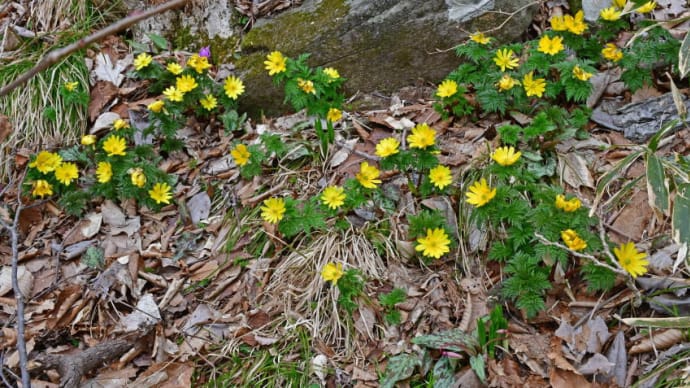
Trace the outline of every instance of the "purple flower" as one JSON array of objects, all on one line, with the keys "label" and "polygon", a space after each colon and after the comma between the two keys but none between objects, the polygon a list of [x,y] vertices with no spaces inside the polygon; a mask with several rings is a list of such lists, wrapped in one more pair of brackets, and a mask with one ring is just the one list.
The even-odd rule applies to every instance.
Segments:
[{"label": "purple flower", "polygon": [[199,52],[199,56],[202,57],[210,58],[210,46],[205,46],[207,47],[203,47]]}]

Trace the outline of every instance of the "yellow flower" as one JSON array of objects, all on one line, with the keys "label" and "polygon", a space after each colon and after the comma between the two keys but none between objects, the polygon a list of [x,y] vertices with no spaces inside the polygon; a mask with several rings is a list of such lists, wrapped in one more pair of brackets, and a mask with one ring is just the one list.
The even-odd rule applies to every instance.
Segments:
[{"label": "yellow flower", "polygon": [[527,96],[533,96],[542,97],[546,87],[546,83],[545,79],[541,78],[533,79],[533,71],[524,76],[523,81],[523,86]]},{"label": "yellow flower", "polygon": [[614,62],[616,62],[622,59],[623,58],[623,54],[614,43],[607,43],[606,46],[602,50],[602,54],[605,59],[610,60]]},{"label": "yellow flower", "polygon": [[436,131],[428,126],[425,122],[421,124],[419,124],[412,128],[411,134],[407,137],[407,141],[411,149],[412,148],[417,148],[424,149],[435,144],[435,139]]},{"label": "yellow flower", "polygon": [[182,93],[186,93],[195,89],[198,85],[196,81],[192,76],[188,75],[184,75],[176,78],[176,89]]},{"label": "yellow flower", "polygon": [[184,93],[182,92],[174,86],[171,86],[164,90],[163,95],[167,97],[170,101],[175,102],[179,102],[183,101]]},{"label": "yellow flower", "polygon": [[584,250],[587,246],[586,242],[572,229],[568,229],[561,232],[561,237],[564,242],[568,248],[574,251]]},{"label": "yellow flower", "polygon": [[498,67],[500,67],[501,71],[505,72],[506,68],[511,69],[518,67],[519,59],[514,56],[514,52],[506,48],[497,50],[496,56],[492,59]]},{"label": "yellow flower", "polygon": [[152,58],[149,54],[145,53],[140,53],[136,58],[134,61],[134,65],[136,70],[138,71],[146,67],[152,62]]},{"label": "yellow flower", "polygon": [[35,197],[39,196],[42,198],[47,195],[49,196],[53,194],[52,187],[50,183],[48,181],[44,180],[38,180],[33,183],[33,188],[32,195]]},{"label": "yellow flower", "polygon": [[238,77],[230,76],[226,78],[224,85],[225,94],[230,98],[235,100],[245,91],[245,87],[242,81]]},{"label": "yellow flower", "polygon": [[468,192],[465,193],[467,197],[466,202],[477,207],[481,207],[485,205],[495,197],[496,193],[496,189],[489,186],[485,178],[482,179],[473,183],[470,187]]},{"label": "yellow flower", "polygon": [[174,75],[179,75],[183,70],[182,66],[175,62],[170,62],[172,63],[168,63],[166,67],[167,70]]},{"label": "yellow flower", "polygon": [[117,136],[109,136],[104,142],[102,147],[109,157],[110,156],[120,155],[122,156],[126,155],[125,148],[126,150],[126,142],[124,138]]},{"label": "yellow flower", "polygon": [[164,101],[160,100],[158,100],[148,105],[147,108],[151,111],[155,113],[158,113],[163,109],[164,105]]},{"label": "yellow flower", "polygon": [[208,62],[208,57],[202,57],[197,54],[193,54],[187,62],[187,65],[195,70],[199,74],[203,73],[204,70],[209,68],[212,66]]},{"label": "yellow flower", "polygon": [[450,251],[450,240],[444,229],[441,228],[437,228],[433,230],[427,228],[426,236],[417,239],[418,244],[415,248],[416,251],[421,251],[423,256],[435,258],[437,259]]},{"label": "yellow flower", "polygon": [[249,161],[251,154],[245,144],[239,144],[231,151],[231,155],[237,165],[241,167],[247,164]]},{"label": "yellow flower", "polygon": [[99,162],[96,171],[97,179],[99,183],[107,183],[111,180],[112,176],[112,167],[110,163],[105,161],[103,162]]},{"label": "yellow flower", "polygon": [[655,1],[649,1],[638,8],[637,7],[636,12],[643,13],[647,13],[651,12],[655,9],[657,4],[656,3]]},{"label": "yellow flower", "polygon": [[328,121],[332,122],[336,122],[339,121],[342,117],[342,111],[336,108],[330,108],[328,112],[326,117]]},{"label": "yellow flower", "polygon": [[376,179],[380,176],[380,172],[375,166],[371,166],[366,162],[362,162],[360,166],[360,172],[355,175],[355,177],[360,184],[365,188],[373,189],[376,188],[376,185],[381,183],[381,179]]},{"label": "yellow flower", "polygon": [[199,100],[199,101],[203,108],[209,111],[213,109],[217,106],[217,100],[213,95],[209,94],[210,95],[207,95],[203,98]]},{"label": "yellow flower", "polygon": [[284,199],[280,198],[270,198],[263,201],[264,206],[261,207],[261,216],[265,221],[269,223],[276,224],[282,219],[286,210],[285,203]]},{"label": "yellow flower", "polygon": [[558,36],[551,38],[548,36],[544,35],[539,41],[538,47],[538,51],[550,55],[554,55],[564,50],[564,47],[562,43],[563,39],[562,37]]},{"label": "yellow flower", "polygon": [[62,162],[62,158],[59,154],[46,151],[40,151],[35,160],[29,164],[29,167],[35,168],[39,171],[44,174],[54,171]]},{"label": "yellow flower", "polygon": [[75,81],[73,82],[65,82],[64,86],[65,88],[68,92],[72,92],[78,87],[79,83],[80,82]]},{"label": "yellow flower", "polygon": [[171,188],[167,183],[156,183],[150,191],[148,192],[151,199],[152,199],[158,204],[162,203],[165,204],[169,204],[172,197]]},{"label": "yellow flower", "polygon": [[60,164],[55,170],[54,174],[56,179],[64,185],[69,186],[72,180],[77,179],[79,175],[78,169],[76,164],[70,162],[66,162]]},{"label": "yellow flower", "polygon": [[321,272],[321,276],[324,281],[331,281],[334,287],[336,285],[338,280],[342,277],[344,273],[342,264],[340,263],[336,264],[332,263],[327,263],[323,268]]},{"label": "yellow flower", "polygon": [[564,17],[562,16],[553,16],[550,20],[550,24],[553,31],[565,31],[568,29],[565,23]]},{"label": "yellow flower", "polygon": [[343,187],[333,186],[327,186],[324,190],[321,196],[322,202],[331,209],[336,209],[344,204],[346,197]]},{"label": "yellow flower", "polygon": [[578,35],[582,35],[587,28],[587,25],[584,20],[584,12],[581,10],[576,13],[575,17],[567,14],[564,18],[564,23],[567,30],[572,33]]},{"label": "yellow flower", "polygon": [[116,130],[124,129],[125,128],[129,128],[130,126],[128,122],[122,119],[118,119],[113,122],[113,128]]},{"label": "yellow flower", "polygon": [[87,146],[93,145],[96,141],[96,136],[94,135],[84,135],[83,137],[82,135],[81,141],[80,141],[82,145]]},{"label": "yellow flower", "polygon": [[452,179],[451,170],[447,167],[442,165],[438,165],[429,171],[429,179],[431,183],[435,185],[438,189],[443,190],[444,188],[452,183]]},{"label": "yellow flower", "polygon": [[509,75],[507,74],[503,74],[502,78],[498,81],[497,85],[500,91],[507,91],[511,89],[515,86],[520,84],[520,82]]},{"label": "yellow flower", "polygon": [[633,242],[627,242],[629,243],[622,244],[618,247],[614,247],[613,251],[621,267],[626,271],[634,278],[647,272],[647,268],[649,261],[645,259],[646,253],[642,252],[638,252]]},{"label": "yellow flower", "polygon": [[330,67],[326,67],[328,68],[323,69],[323,71],[330,79],[332,81],[336,80],[340,78],[340,74],[339,74],[338,70]]},{"label": "yellow flower", "polygon": [[610,8],[605,8],[600,11],[600,16],[603,20],[610,21],[615,21],[621,18],[621,11],[618,10],[614,7],[608,7]]},{"label": "yellow flower", "polygon": [[586,81],[588,80],[592,77],[592,73],[587,72],[578,66],[576,65],[573,69],[572,73],[574,77],[582,81]]},{"label": "yellow flower", "polygon": [[498,147],[491,155],[491,158],[495,161],[502,166],[508,166],[512,165],[518,161],[521,155],[521,152],[515,152],[514,147],[510,146],[511,147],[506,146],[502,147]]},{"label": "yellow flower", "polygon": [[130,173],[131,182],[133,185],[141,188],[142,187],[146,184],[147,179],[144,173],[142,168],[132,168],[127,172]]},{"label": "yellow flower", "polygon": [[450,97],[457,93],[458,89],[458,85],[455,81],[446,79],[438,87],[436,94],[436,96],[443,98]]},{"label": "yellow flower", "polygon": [[268,60],[264,61],[265,69],[269,71],[269,76],[281,73],[286,71],[286,59],[280,51],[274,51],[267,55],[267,59]]},{"label": "yellow flower", "polygon": [[383,158],[399,153],[399,149],[400,143],[396,138],[392,137],[382,139],[376,146],[375,154],[380,157]]},{"label": "yellow flower", "polygon": [[613,5],[619,8],[624,8],[627,3],[627,0],[613,0]]},{"label": "yellow flower", "polygon": [[577,198],[573,198],[569,200],[565,200],[565,196],[560,194],[556,196],[555,206],[560,209],[566,212],[573,212],[577,210],[581,207],[581,201]]},{"label": "yellow flower", "polygon": [[313,82],[310,80],[305,80],[301,78],[298,78],[297,80],[299,88],[306,93],[312,94],[316,94],[316,90],[315,90]]},{"label": "yellow flower", "polygon": [[477,32],[470,35],[470,40],[483,45],[490,43],[491,39],[490,37],[485,36],[485,34],[481,32]]}]

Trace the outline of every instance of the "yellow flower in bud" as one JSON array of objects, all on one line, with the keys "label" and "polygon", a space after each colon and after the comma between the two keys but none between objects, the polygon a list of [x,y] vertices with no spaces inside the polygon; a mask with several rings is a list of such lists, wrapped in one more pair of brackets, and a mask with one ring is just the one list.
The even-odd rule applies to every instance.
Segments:
[{"label": "yellow flower in bud", "polygon": [[330,108],[328,112],[326,117],[328,121],[332,122],[336,122],[339,121],[342,117],[342,111],[336,108]]},{"label": "yellow flower in bud", "polygon": [[141,188],[142,187],[146,184],[147,179],[144,173],[142,168],[133,168],[128,171],[130,174],[131,181],[133,185]]},{"label": "yellow flower in bud", "polygon": [[113,129],[117,130],[129,128],[130,126],[128,122],[122,119],[116,119],[113,123]]},{"label": "yellow flower in bud", "polygon": [[147,108],[151,111],[155,113],[160,113],[164,106],[165,105],[163,100],[158,100],[148,105]]},{"label": "yellow flower in bud", "polygon": [[502,78],[498,81],[497,85],[500,91],[506,91],[511,90],[514,86],[519,85],[520,85],[520,81],[517,80],[513,78],[509,75],[507,74],[503,74]]},{"label": "yellow flower in bud", "polygon": [[321,272],[321,276],[324,281],[331,281],[334,287],[337,284],[338,280],[344,275],[343,266],[341,263],[334,264],[336,263],[327,263],[323,268]]},{"label": "yellow flower in bud", "polygon": [[564,242],[568,248],[574,251],[584,250],[587,246],[586,242],[572,229],[568,229],[561,232],[561,237]]},{"label": "yellow flower in bud", "polygon": [[490,43],[491,39],[490,37],[485,36],[485,34],[481,32],[477,32],[472,34],[471,34],[469,38],[470,40],[479,44],[485,45],[489,43]]},{"label": "yellow flower in bud", "polygon": [[85,146],[89,146],[94,144],[96,141],[96,136],[94,135],[83,135],[81,139],[81,144]]},{"label": "yellow flower in bud", "polygon": [[330,67],[326,67],[328,68],[323,69],[323,71],[330,79],[331,82],[340,78],[340,74],[339,74],[338,70],[335,69]]},{"label": "yellow flower in bud", "polygon": [[33,183],[33,187],[32,194],[35,197],[40,197],[42,198],[47,195],[49,196],[53,194],[52,185],[48,181],[44,180],[38,180]]},{"label": "yellow flower in bud", "polygon": [[545,34],[539,41],[538,47],[538,51],[550,55],[555,55],[564,50],[564,47],[562,43],[563,39],[562,37],[558,36],[551,38]]},{"label": "yellow flower in bud", "polygon": [[208,61],[208,58],[204,56],[203,57],[198,54],[193,54],[187,62],[187,65],[193,69],[199,74],[203,73],[203,71],[211,67]]},{"label": "yellow flower in bud", "polygon": [[573,69],[572,73],[574,77],[582,81],[586,81],[588,80],[592,77],[592,73],[587,72],[578,66],[576,65]]},{"label": "yellow flower in bud", "polygon": [[656,7],[656,1],[649,1],[636,9],[636,12],[641,13],[648,13],[653,11]]},{"label": "yellow flower in bud", "polygon": [[602,54],[605,59],[610,60],[614,62],[616,62],[622,59],[623,58],[623,54],[614,43],[607,43],[606,46],[602,50]]},{"label": "yellow flower in bud", "polygon": [[600,12],[600,16],[603,20],[610,21],[615,21],[620,19],[621,15],[621,11],[618,10],[614,7],[611,7],[603,9]]},{"label": "yellow flower in bud", "polygon": [[301,78],[298,78],[297,80],[299,88],[306,93],[311,94],[316,94],[316,91],[313,82],[310,80],[305,80]]},{"label": "yellow flower in bud", "polygon": [[64,85],[65,89],[69,92],[73,92],[78,87],[79,83],[80,82],[73,81],[75,82],[66,82]]},{"label": "yellow flower in bud", "polygon": [[166,65],[166,69],[171,73],[174,75],[178,75],[183,72],[183,70],[182,66],[175,62],[171,62]]}]

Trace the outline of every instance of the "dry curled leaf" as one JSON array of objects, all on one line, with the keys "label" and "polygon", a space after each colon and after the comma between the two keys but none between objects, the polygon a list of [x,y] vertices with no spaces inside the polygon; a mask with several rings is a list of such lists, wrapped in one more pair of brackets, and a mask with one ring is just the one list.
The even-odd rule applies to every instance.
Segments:
[{"label": "dry curled leaf", "polygon": [[671,329],[664,331],[655,333],[650,337],[643,340],[639,343],[632,346],[629,351],[630,355],[638,354],[648,352],[654,350],[664,350],[680,342],[683,337],[683,331],[676,329]]}]

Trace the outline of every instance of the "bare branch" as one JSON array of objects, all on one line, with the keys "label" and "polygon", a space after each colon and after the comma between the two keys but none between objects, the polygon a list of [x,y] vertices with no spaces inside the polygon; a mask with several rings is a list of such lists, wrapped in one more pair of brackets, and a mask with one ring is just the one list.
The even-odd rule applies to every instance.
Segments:
[{"label": "bare branch", "polygon": [[133,14],[112,24],[105,28],[100,30],[65,47],[54,50],[46,54],[33,68],[22,74],[9,84],[0,89],[0,97],[5,96],[11,91],[25,83],[38,73],[57,63],[64,58],[81,49],[88,47],[89,45],[102,39],[109,35],[119,32],[140,21],[184,4],[189,0],[172,0],[143,12]]}]

